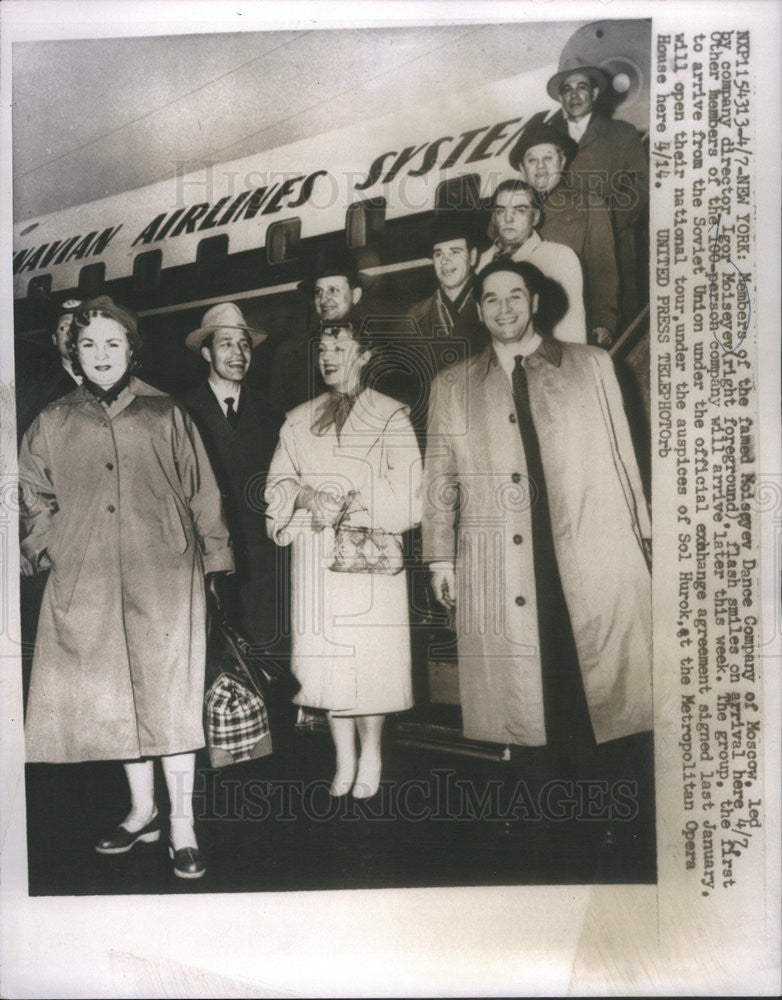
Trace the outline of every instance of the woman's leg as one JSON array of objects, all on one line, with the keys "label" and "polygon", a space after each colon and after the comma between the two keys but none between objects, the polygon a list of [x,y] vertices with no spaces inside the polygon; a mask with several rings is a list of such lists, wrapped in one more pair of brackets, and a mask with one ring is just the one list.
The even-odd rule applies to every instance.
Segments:
[{"label": "woman's leg", "polygon": [[352,794],[357,798],[369,798],[377,792],[379,785],[382,767],[381,752],[381,738],[385,715],[356,716],[356,723],[361,743],[361,751],[356,779]]},{"label": "woman's leg", "polygon": [[138,841],[151,842],[157,841],[160,836],[160,828],[154,798],[154,781],[153,762],[149,760],[139,760],[123,764],[130,791],[131,803],[131,810],[121,824],[107,835],[101,838],[95,848],[98,853],[112,855],[128,852]]},{"label": "woman's leg", "polygon": [[194,830],[193,795],[195,764],[195,753],[188,753],[160,757],[167,786],[171,806],[170,821],[170,835],[171,843],[175,851],[188,847],[198,848]]},{"label": "woman's leg", "polygon": [[141,829],[149,823],[157,813],[154,798],[154,776],[152,760],[140,760],[123,764],[130,791],[131,801],[131,811],[121,825],[130,832],[134,833]]},{"label": "woman's leg", "polygon": [[336,752],[336,772],[330,788],[330,795],[335,796],[346,795],[353,784],[357,767],[355,737],[356,728],[354,717],[336,717],[329,711],[327,714],[329,726]]}]

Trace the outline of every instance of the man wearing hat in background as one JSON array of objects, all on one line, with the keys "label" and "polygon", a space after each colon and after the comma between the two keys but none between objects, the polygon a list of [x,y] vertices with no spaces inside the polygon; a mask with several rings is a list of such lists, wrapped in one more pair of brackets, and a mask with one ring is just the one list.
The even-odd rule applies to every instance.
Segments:
[{"label": "man wearing hat in background", "polygon": [[630,123],[610,118],[598,108],[598,103],[609,87],[608,76],[597,67],[582,64],[577,58],[572,58],[548,81],[547,92],[563,106],[548,122],[552,127],[566,134],[579,145],[570,167],[571,175],[577,175],[582,185],[599,192],[608,206],[612,216],[621,284],[622,324],[626,325],[633,319],[642,303],[638,279],[638,229],[646,217],[649,194],[649,169],[647,156],[637,131]]},{"label": "man wearing hat in background", "polygon": [[578,152],[578,146],[570,136],[543,123],[535,122],[522,133],[509,155],[510,165],[522,172],[528,184],[536,189],[543,202],[542,220],[537,231],[544,240],[569,246],[580,258],[584,271],[587,314],[587,329],[590,340],[600,346],[610,347],[618,330],[619,284],[614,237],[610,213],[601,196],[573,183],[565,176],[566,167]]},{"label": "man wearing hat in background", "polygon": [[413,305],[409,311],[415,327],[416,342],[410,346],[416,355],[416,371],[419,384],[414,399],[404,401],[411,403],[411,417],[423,450],[430,386],[433,378],[445,367],[473,356],[487,344],[487,337],[479,318],[473,288],[477,255],[474,218],[468,213],[454,211],[440,215],[434,221],[431,240],[433,269],[438,285],[433,294]]},{"label": "man wearing hat in background", "polygon": [[361,298],[362,290],[355,260],[348,251],[330,253],[327,260],[315,263],[308,278],[300,283],[299,290],[307,296],[312,295],[317,322],[286,339],[275,351],[269,386],[269,401],[273,408],[283,414],[326,390],[317,365],[313,359],[312,345],[318,341],[321,321],[336,322],[349,319]]},{"label": "man wearing hat in background", "polygon": [[549,318],[537,317],[558,340],[580,343],[586,343],[586,319],[584,306],[583,277],[580,261],[574,251],[568,246],[543,240],[534,229],[540,223],[542,202],[537,191],[520,178],[501,182],[493,194],[490,207],[491,211],[488,234],[494,243],[481,255],[478,267],[479,272],[494,260],[507,258],[513,261],[530,261],[554,284],[548,289],[554,311]]},{"label": "man wearing hat in background", "polygon": [[204,315],[201,326],[187,336],[185,344],[209,365],[208,379],[182,399],[199,428],[219,485],[236,558],[236,574],[224,581],[225,592],[220,595],[229,618],[241,624],[250,642],[280,651],[288,630],[283,616],[285,587],[278,547],[267,538],[263,495],[269,464],[277,443],[280,421],[267,402],[244,382],[252,360],[252,350],[265,341],[267,334],[248,325],[238,305],[227,301],[211,307]]},{"label": "man wearing hat in background", "polygon": [[[473,292],[473,283],[477,253],[473,219],[463,213],[454,212],[437,217],[432,230],[432,262],[438,286],[432,295],[411,307],[411,314],[422,337],[430,341],[435,340],[459,342],[463,348],[459,361],[482,349],[486,345],[485,332],[480,322]],[[453,352],[438,350],[435,354],[436,373],[448,363],[454,363]]]},{"label": "man wearing hat in background", "polygon": [[68,336],[75,312],[82,305],[79,300],[71,299],[63,302],[53,315],[54,327],[51,337],[51,342],[57,353],[47,350],[47,355],[35,380],[18,388],[16,397],[17,409],[17,433],[19,440],[36,415],[49,404],[67,394],[81,384],[81,378],[73,372],[69,355]]}]

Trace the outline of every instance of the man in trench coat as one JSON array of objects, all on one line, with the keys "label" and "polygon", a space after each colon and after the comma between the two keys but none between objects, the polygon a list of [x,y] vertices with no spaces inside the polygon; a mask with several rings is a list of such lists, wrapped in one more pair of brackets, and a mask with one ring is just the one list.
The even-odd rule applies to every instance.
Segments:
[{"label": "man in trench coat", "polygon": [[601,349],[543,338],[534,327],[542,275],[531,263],[502,260],[491,263],[476,279],[476,297],[492,342],[480,355],[439,375],[433,386],[424,481],[423,550],[435,597],[447,606],[455,604],[464,735],[472,740],[540,747],[549,743],[592,746],[651,729],[651,592],[648,560],[650,521],[611,358]]}]

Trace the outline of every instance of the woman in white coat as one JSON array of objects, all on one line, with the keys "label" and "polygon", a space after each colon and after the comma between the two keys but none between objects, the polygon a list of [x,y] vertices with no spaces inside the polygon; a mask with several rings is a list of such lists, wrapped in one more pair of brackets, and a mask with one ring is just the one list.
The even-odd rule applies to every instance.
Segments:
[{"label": "woman in white coat", "polygon": [[[400,534],[421,522],[421,456],[405,405],[362,385],[362,375],[371,356],[369,341],[349,321],[322,325],[319,349],[319,368],[329,391],[289,411],[271,464],[267,488],[269,534],[278,545],[292,545],[291,612],[293,639],[292,670],[301,687],[294,700],[298,704],[326,710],[336,753],[336,770],[330,794],[368,798],[378,790],[381,772],[381,736],[385,714],[407,709],[413,705],[407,585],[404,570],[393,574],[339,571],[333,568],[337,551],[334,526],[369,527],[396,537],[386,539],[393,551],[401,543]],[[356,748],[356,732],[360,742],[360,757]]]}]

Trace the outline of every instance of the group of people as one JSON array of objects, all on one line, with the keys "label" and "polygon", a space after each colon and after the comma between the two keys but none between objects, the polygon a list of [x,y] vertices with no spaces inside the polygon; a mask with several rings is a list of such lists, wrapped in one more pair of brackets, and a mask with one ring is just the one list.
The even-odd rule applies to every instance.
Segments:
[{"label": "group of people", "polygon": [[354,263],[338,254],[314,270],[307,284],[319,326],[287,337],[274,353],[268,393],[255,392],[245,380],[256,348],[265,338],[231,301],[212,306],[185,343],[209,368],[205,382],[178,402],[137,378],[142,347],[135,316],[107,296],[62,305],[53,339],[63,359],[57,385],[24,432],[19,455],[23,575],[49,572],[39,617],[26,720],[28,761],[122,760],[130,791],[131,812],[95,846],[99,853],[120,853],[161,836],[151,760],[160,757],[171,803],[169,850],[176,876],[197,879],[207,870],[194,831],[192,796],[196,750],[203,745],[202,713],[207,601],[230,614],[259,646],[282,648],[289,635],[296,705],[325,711],[336,754],[331,795],[370,798],[380,786],[383,718],[412,706],[410,622],[403,538],[420,525],[433,598],[455,614],[464,736],[507,745],[581,747],[651,730],[650,519],[611,358],[601,347],[611,343],[635,293],[615,251],[635,225],[611,189],[586,198],[576,170],[603,146],[619,158],[618,134],[633,155],[609,174],[642,213],[645,158],[634,129],[592,113],[606,78],[592,66],[557,73],[551,83],[565,113],[559,124],[532,123],[510,157],[521,175],[498,184],[492,199],[487,248],[483,252],[465,213],[440,214],[432,232],[433,295],[410,307],[418,378],[410,393],[385,391],[388,373],[369,318],[357,315],[363,287]]}]

